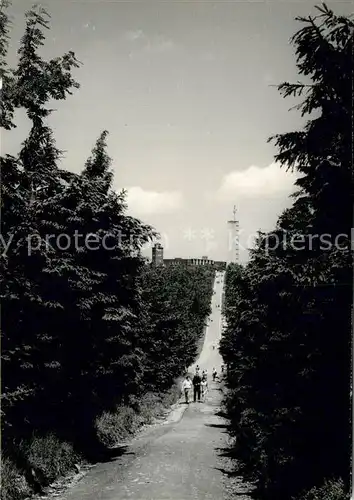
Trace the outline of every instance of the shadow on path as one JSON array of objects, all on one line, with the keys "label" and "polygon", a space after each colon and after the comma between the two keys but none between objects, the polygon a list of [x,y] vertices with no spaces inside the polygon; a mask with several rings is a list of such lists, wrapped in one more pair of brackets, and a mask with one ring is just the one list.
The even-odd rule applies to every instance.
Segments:
[{"label": "shadow on path", "polygon": [[118,458],[124,455],[134,455],[134,453],[132,452],[128,452],[128,446],[126,445],[121,445],[113,448],[109,448],[105,450],[100,452],[98,456],[97,454],[96,460],[101,463],[105,463],[113,461]]},{"label": "shadow on path", "polygon": [[216,428],[224,429],[228,429],[229,426],[226,424],[203,424],[207,427]]},{"label": "shadow on path", "polygon": [[224,457],[235,459],[237,458],[235,450],[231,447],[226,447],[222,448],[218,447],[214,449],[218,452],[218,454],[219,456]]},{"label": "shadow on path", "polygon": [[221,468],[215,467],[215,469],[221,472],[228,477],[238,477],[239,475],[240,474],[236,471],[231,470],[227,470],[223,468]]},{"label": "shadow on path", "polygon": [[215,415],[223,418],[227,418],[227,414],[224,411],[220,410],[216,412]]}]

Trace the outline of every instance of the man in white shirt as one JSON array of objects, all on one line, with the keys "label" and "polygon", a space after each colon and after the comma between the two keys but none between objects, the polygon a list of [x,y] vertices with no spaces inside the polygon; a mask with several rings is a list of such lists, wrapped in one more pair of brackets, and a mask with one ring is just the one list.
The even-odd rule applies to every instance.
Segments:
[{"label": "man in white shirt", "polygon": [[189,404],[189,398],[190,392],[192,388],[192,382],[189,375],[188,374],[182,384],[182,391],[183,391],[185,396],[185,400],[186,404]]}]

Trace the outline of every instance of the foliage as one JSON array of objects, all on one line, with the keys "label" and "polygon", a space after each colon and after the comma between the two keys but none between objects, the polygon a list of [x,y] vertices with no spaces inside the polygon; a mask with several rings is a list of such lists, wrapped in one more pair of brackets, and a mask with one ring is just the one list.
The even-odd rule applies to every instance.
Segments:
[{"label": "foliage", "polygon": [[26,498],[30,494],[30,489],[25,479],[19,472],[12,461],[8,458],[3,456],[2,455],[0,464],[1,480],[1,496],[2,500],[22,500]]},{"label": "foliage", "polygon": [[178,266],[149,268],[142,273],[141,281],[144,317],[143,331],[140,337],[140,347],[146,353],[154,353],[146,365],[144,376],[144,382],[151,390],[155,385],[161,390],[165,390],[171,386],[174,380],[181,372],[181,366],[188,367],[196,357],[198,341],[203,334],[206,318],[211,312],[210,308],[214,275],[214,271],[207,268]]},{"label": "foliage", "polygon": [[300,500],[346,500],[348,497],[348,491],[345,486],[343,480],[330,480],[325,482],[322,486],[317,488],[313,488],[304,495],[300,497]]},{"label": "foliage", "polygon": [[274,232],[260,235],[247,267],[229,266],[226,273],[225,311],[227,328],[221,343],[222,354],[229,367],[229,391],[227,403],[233,433],[237,438],[236,452],[245,476],[255,482],[262,497],[286,500],[332,477],[343,477],[345,484],[349,484],[349,468],[350,402],[349,398],[351,325],[350,320],[353,279],[350,250],[353,198],[351,98],[353,66],[353,20],[338,16],[322,5],[316,18],[299,19],[305,25],[294,37],[299,73],[312,79],[311,85],[282,83],[279,88],[284,95],[306,95],[298,109],[309,118],[304,130],[273,137],[279,151],[276,158],[283,166],[297,169],[302,176],[296,183],[299,189],[292,207],[281,214]]},{"label": "foliage", "polygon": [[[18,66],[10,70],[4,62],[1,67],[3,82],[1,126],[8,130],[14,129],[15,109],[23,109],[31,123],[30,131],[16,156],[5,155],[1,159],[2,252],[0,262],[2,317],[2,391],[1,400],[3,449],[34,490],[62,473],[78,453],[94,460],[103,445],[97,430],[97,420],[119,408],[129,408],[132,400],[142,397],[145,393],[167,391],[193,358],[209,310],[214,276],[212,270],[158,269],[149,267],[141,255],[141,247],[157,236],[153,228],[127,214],[126,193],[113,191],[113,175],[106,142],[108,131],[102,131],[80,175],[58,167],[61,155],[47,121],[50,115],[49,102],[65,100],[79,86],[72,76],[72,70],[80,65],[73,51],[46,62],[39,53],[49,26],[49,16],[43,8],[37,7],[27,12],[25,33],[20,42]],[[0,15],[0,52],[6,56],[9,28],[8,18],[2,4]],[[58,465],[54,459],[66,442],[74,447]],[[132,408],[126,411],[135,414]]]},{"label": "foliage", "polygon": [[156,393],[147,392],[141,397],[137,398],[133,396],[131,397],[130,406],[119,405],[113,412],[105,412],[97,418],[96,423],[97,431],[100,441],[108,447],[115,446],[125,441],[136,433],[140,429],[142,425],[148,425],[154,422],[155,419],[165,417],[166,413],[170,407],[178,401],[180,394],[180,384],[175,383],[166,393]]},{"label": "foliage", "polygon": [[39,481],[44,485],[48,485],[57,478],[69,472],[80,459],[79,455],[74,452],[71,444],[67,442],[62,442],[54,434],[49,434],[44,437],[34,435],[31,439],[29,443],[22,441],[19,445],[20,451],[25,457],[35,476],[38,476]]},{"label": "foliage", "polygon": [[105,446],[110,447],[122,442],[134,434],[141,424],[141,422],[133,408],[127,406],[121,405],[117,407],[116,412],[105,412],[97,418],[96,424],[97,428],[97,433],[100,440]]}]

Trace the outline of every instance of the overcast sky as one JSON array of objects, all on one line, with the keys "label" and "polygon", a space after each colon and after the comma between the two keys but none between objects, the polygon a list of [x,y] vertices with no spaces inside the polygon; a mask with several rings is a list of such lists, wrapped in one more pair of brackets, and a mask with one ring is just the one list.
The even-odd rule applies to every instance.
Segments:
[{"label": "overcast sky", "polygon": [[[57,110],[50,119],[59,148],[66,151],[62,166],[77,173],[81,170],[100,132],[105,129],[109,130],[108,151],[113,160],[116,189],[128,188],[129,212],[154,226],[161,234],[166,257],[198,257],[205,255],[217,259],[226,259],[229,239],[226,223],[232,216],[233,204],[237,205],[242,245],[259,229],[268,230],[274,227],[277,217],[285,207],[290,205],[289,195],[293,190],[294,175],[281,170],[274,163],[275,147],[265,141],[270,135],[297,129],[302,123],[296,111],[287,111],[295,103],[281,97],[274,84],[298,79],[293,48],[288,41],[301,25],[293,18],[315,13],[313,1],[167,1],[88,1],[49,0],[41,3],[53,17],[42,54],[49,59],[72,49],[83,64],[74,74],[82,87],[64,102],[54,105]],[[13,63],[24,26],[24,12],[33,4],[27,0],[13,0],[11,11],[13,23],[9,60]],[[30,126],[20,112],[17,116],[18,130],[3,134],[2,153],[16,153]],[[353,11],[351,2],[327,2],[337,13],[348,14]],[[247,260],[247,252],[240,250],[241,261]]]}]

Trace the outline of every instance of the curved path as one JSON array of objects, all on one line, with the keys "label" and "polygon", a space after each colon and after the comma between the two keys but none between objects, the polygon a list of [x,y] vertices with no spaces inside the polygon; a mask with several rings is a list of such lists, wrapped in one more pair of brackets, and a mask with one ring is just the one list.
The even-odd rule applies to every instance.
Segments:
[{"label": "curved path", "polygon": [[129,499],[136,500],[154,500],[223,499],[228,497],[224,487],[223,460],[218,451],[225,447],[227,436],[222,418],[217,415],[221,399],[219,383],[211,381],[211,373],[214,366],[219,373],[222,360],[216,347],[221,335],[221,295],[223,283],[223,273],[219,273],[216,278],[212,303],[212,312],[206,332],[204,346],[197,362],[202,370],[207,368],[209,377],[209,392],[205,403],[180,404],[167,421],[142,433],[123,451],[120,457],[114,458],[111,462],[98,464],[77,484],[60,497],[64,500],[108,500]]}]

